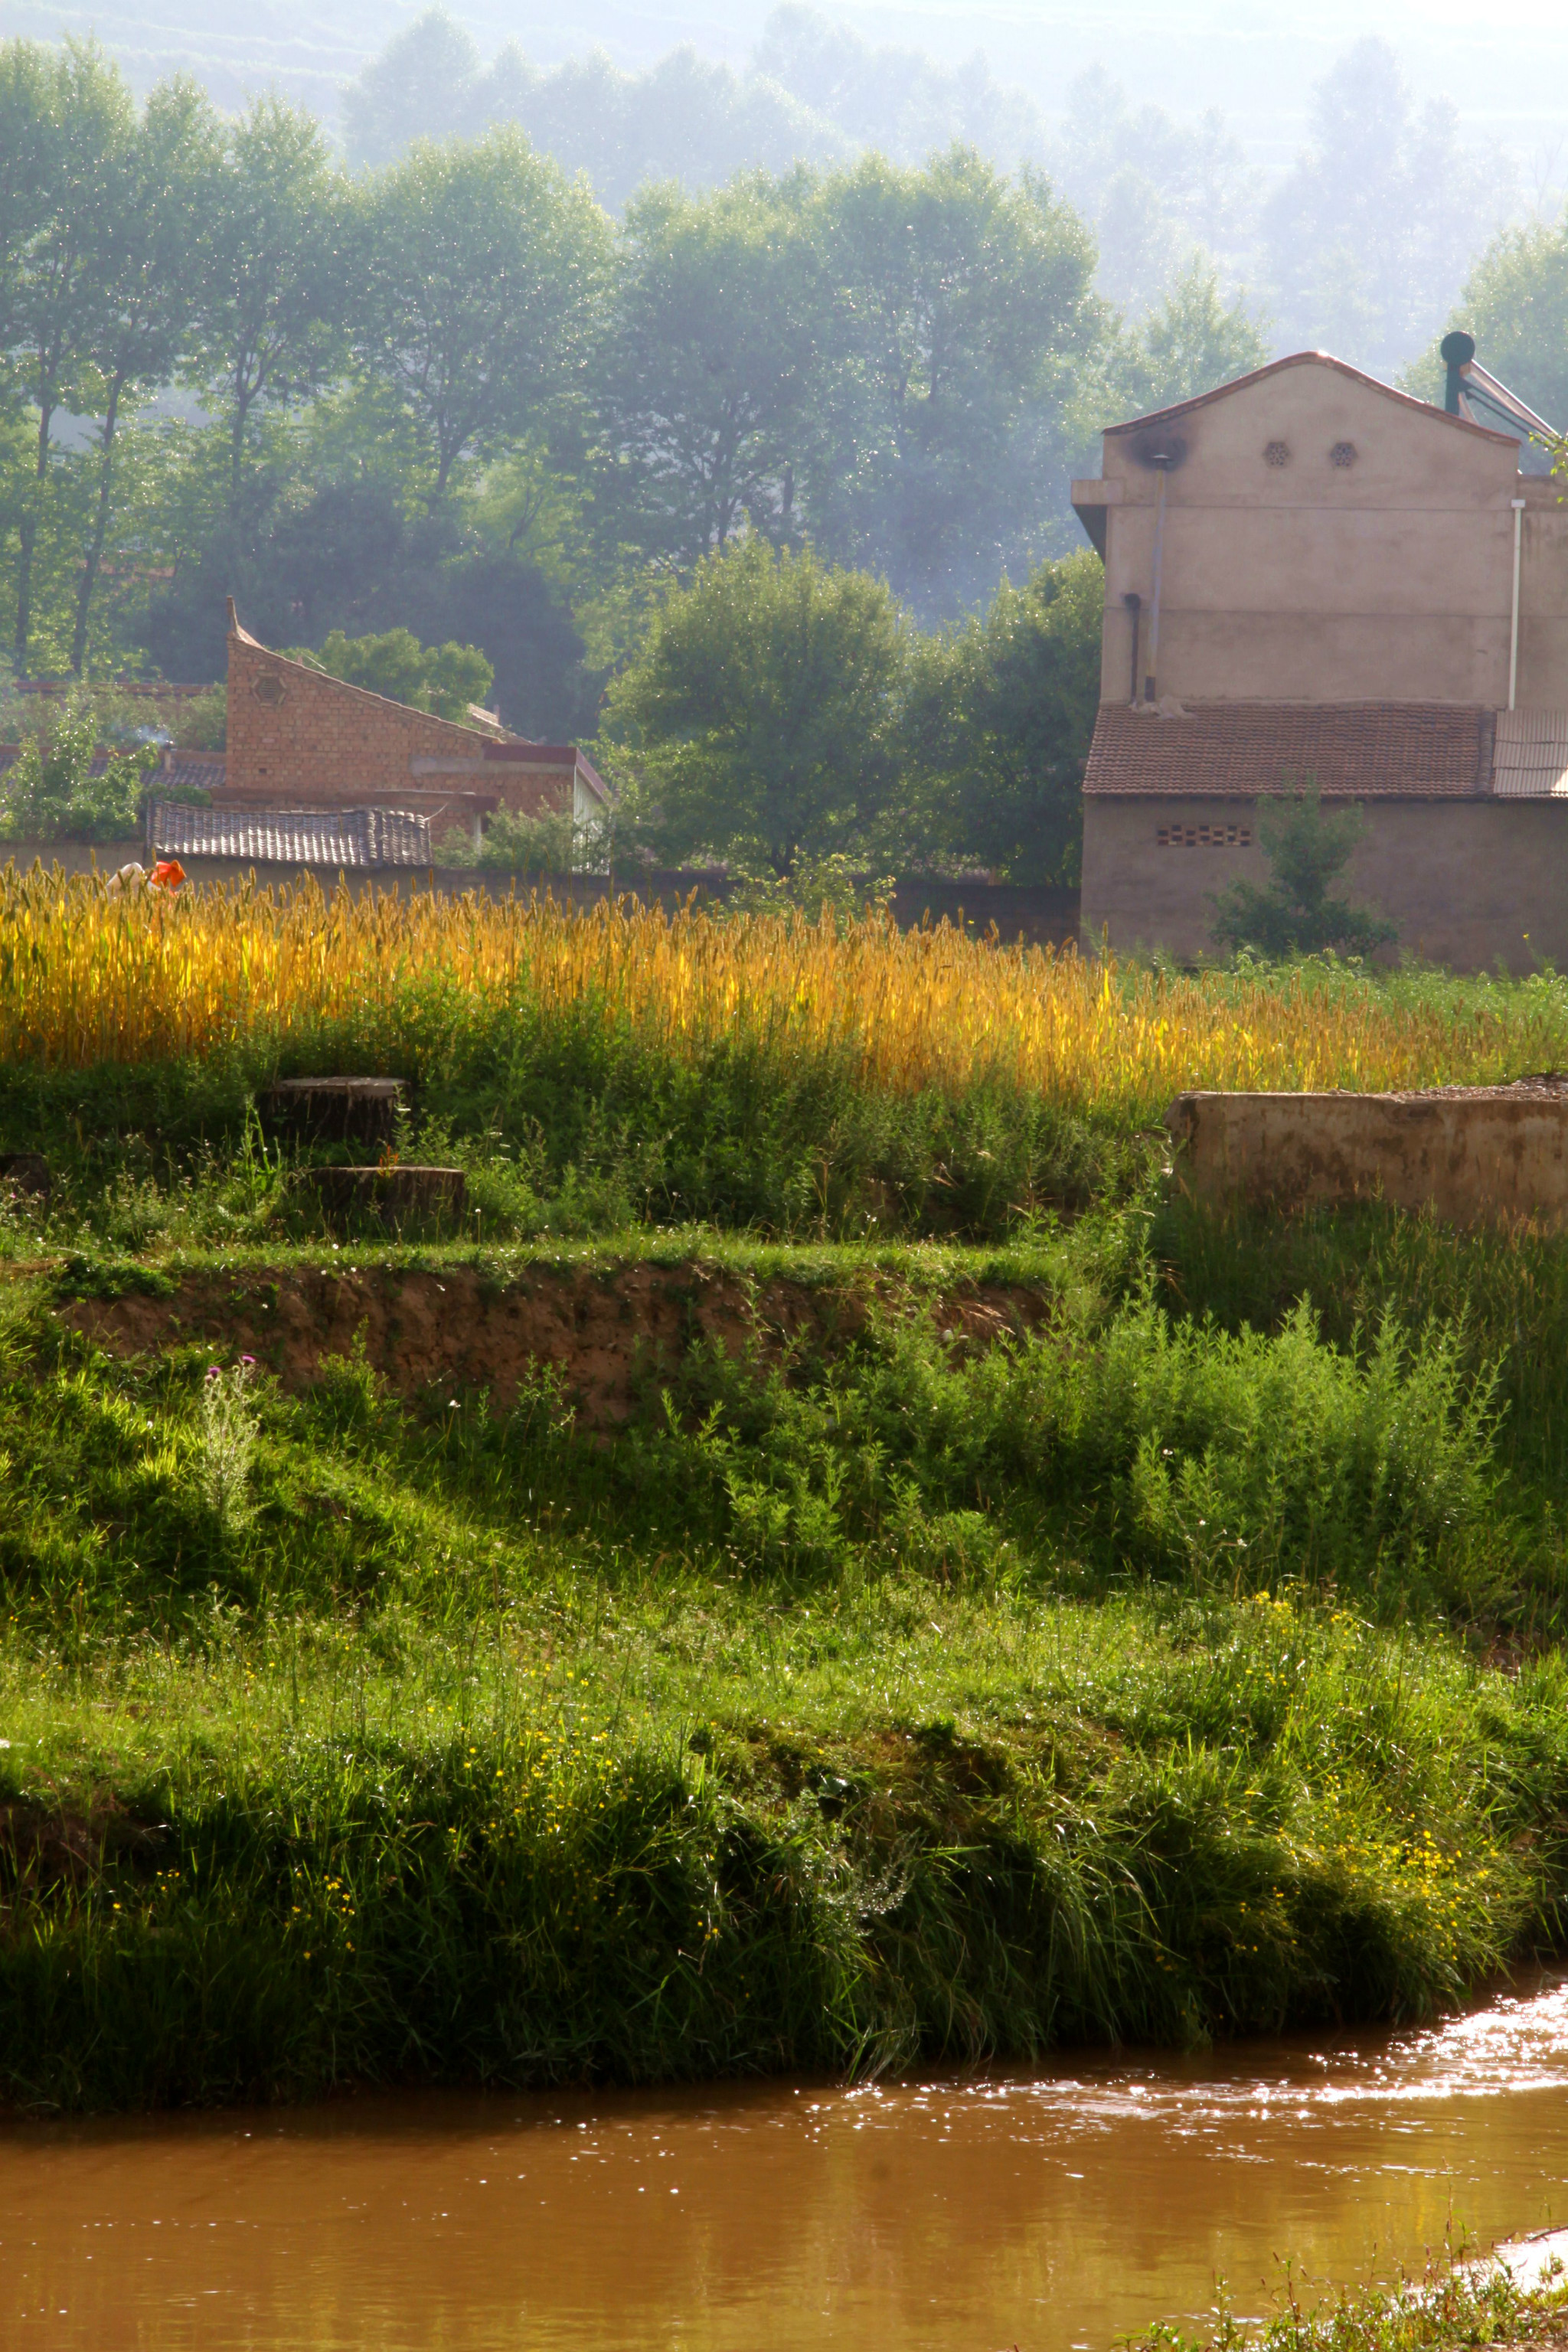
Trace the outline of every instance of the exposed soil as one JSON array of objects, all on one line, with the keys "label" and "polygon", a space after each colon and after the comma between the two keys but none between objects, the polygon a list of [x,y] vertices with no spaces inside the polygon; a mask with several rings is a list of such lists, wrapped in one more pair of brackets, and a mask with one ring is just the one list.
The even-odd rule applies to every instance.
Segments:
[{"label": "exposed soil", "polygon": [[[873,1297],[895,1311],[919,1311],[915,1298],[884,1281],[834,1288],[774,1278],[756,1285],[694,1260],[679,1265],[531,1270],[507,1282],[471,1267],[417,1273],[377,1268],[204,1271],[184,1276],[173,1296],[80,1299],[57,1307],[59,1318],[114,1352],[132,1356],[201,1341],[225,1359],[251,1353],[292,1391],[310,1385],[327,1357],[347,1355],[363,1337],[367,1358],[395,1392],[413,1396],[437,1386],[488,1390],[493,1409],[504,1412],[542,1365],[558,1369],[586,1427],[613,1426],[629,1415],[636,1385],[649,1373],[671,1372],[690,1348],[713,1339],[733,1355],[753,1348],[765,1361],[797,1335],[829,1348],[861,1328]],[[1046,1320],[1051,1303],[1047,1290],[1021,1286],[963,1285],[924,1303],[939,1326],[965,1346],[983,1346]]]},{"label": "exposed soil", "polygon": [[48,1808],[26,1799],[0,1804],[0,1923],[7,1917],[11,1898],[64,1885],[80,1885],[99,1874],[107,1856],[139,1858],[154,1848],[162,1832],[131,1819],[110,1795],[97,1796],[89,1811]]}]

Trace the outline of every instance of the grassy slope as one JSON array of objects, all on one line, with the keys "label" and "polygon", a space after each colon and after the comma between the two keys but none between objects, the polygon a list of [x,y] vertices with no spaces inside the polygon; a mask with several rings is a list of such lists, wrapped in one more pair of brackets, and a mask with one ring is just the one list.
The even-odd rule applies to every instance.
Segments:
[{"label": "grassy slope", "polygon": [[[205,1411],[206,1350],[115,1363],[59,1327],[52,1299],[196,1270],[330,1262],[248,1118],[251,1090],[278,1059],[264,1038],[226,1060],[0,1073],[0,1142],[50,1152],[54,1203],[3,1217],[0,1369],[0,2070],[14,2097],[102,2105],[305,2091],[349,2077],[636,2075],[1034,2051],[1075,2034],[1189,2038],[1295,2020],[1409,2014],[1452,1998],[1514,1952],[1562,1942],[1568,1747],[1561,1654],[1568,1245],[1528,1237],[1464,1240],[1392,1216],[1215,1224],[1163,1205],[1131,1110],[1067,1114],[989,1081],[960,1099],[877,1095],[840,1059],[717,1046],[683,1064],[568,1022],[548,1035],[476,1015],[416,1047],[425,1153],[461,1158],[480,1214],[462,1245],[345,1244],[360,1265],[479,1261],[500,1282],[537,1264],[690,1263],[881,1295],[854,1343],[745,1365],[697,1349],[612,1443],[578,1431],[548,1381],[498,1420],[471,1397],[393,1397],[351,1357],[303,1397],[255,1390],[248,1466]],[[1552,1059],[1564,1014],[1558,984],[1442,983],[1414,975],[1385,992],[1460,1034],[1483,997],[1489,1076]],[[968,1357],[942,1344],[921,1307],[957,1280],[1036,1284],[1052,1307],[1037,1337]],[[369,1031],[316,1039],[315,1066],[353,1066],[379,1035]]]},{"label": "grassy slope", "polygon": [[[245,1518],[226,1528],[205,1496],[205,1350],[129,1366],[97,1356],[48,1315],[58,1277],[12,1279],[0,1422],[9,1505],[0,1549],[8,1623],[0,1672],[10,1932],[0,1950],[0,2048],[14,2096],[110,2105],[308,2090],[350,2077],[627,2075],[1032,2052],[1079,2035],[1181,2038],[1324,2017],[1409,2014],[1454,1996],[1514,1951],[1558,1939],[1568,1777],[1551,1399],[1489,1419],[1484,1374],[1498,1332],[1421,1337],[1431,1291],[1464,1289],[1469,1245],[1376,1217],[1290,1237],[1342,1328],[1335,1349],[1287,1313],[1269,1339],[1162,1311],[1150,1284],[1201,1307],[1208,1264],[1260,1281],[1264,1238],[1166,1222],[1151,1262],[1136,1212],[1005,1252],[910,1251],[910,1295],[962,1271],[1038,1281],[1058,1307],[1038,1340],[956,1358],[915,1312],[876,1317],[854,1347],[765,1371],[697,1353],[611,1446],[579,1438],[547,1385],[499,1423],[470,1401],[391,1399],[364,1363],[340,1361],[309,1397],[262,1396]],[[726,1263],[841,1285],[900,1269],[899,1254],[731,1240]],[[1550,1345],[1559,1288],[1550,1245],[1520,1245],[1481,1292],[1505,1321],[1535,1298],[1532,1346]],[[1357,1304],[1394,1309],[1407,1341],[1355,1337]]]},{"label": "grassy slope", "polygon": [[1310,2282],[1296,2280],[1289,2272],[1274,2316],[1260,2328],[1240,2326],[1222,2300],[1213,2329],[1196,2336],[1174,2326],[1159,2325],[1132,2347],[1132,2352],[1469,2352],[1469,2347],[1519,2346],[1534,2352],[1562,2352],[1568,2340],[1568,2294],[1560,2284],[1521,2292],[1500,2264],[1470,2264],[1457,2259],[1395,2291],[1363,2287],[1312,2308]]}]

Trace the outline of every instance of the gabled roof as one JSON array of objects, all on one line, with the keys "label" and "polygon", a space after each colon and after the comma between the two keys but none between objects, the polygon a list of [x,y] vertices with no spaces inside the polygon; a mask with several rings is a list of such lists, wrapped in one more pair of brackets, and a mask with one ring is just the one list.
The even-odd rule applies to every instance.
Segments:
[{"label": "gabled roof", "polygon": [[1451,427],[1494,441],[1517,443],[1519,435],[1494,430],[1404,393],[1324,352],[1310,351],[1290,354],[1189,399],[1105,428],[1107,439],[1140,432],[1155,424],[1190,415],[1243,389],[1300,366],[1323,366],[1400,405]]},{"label": "gabled roof", "polygon": [[1247,797],[1300,790],[1313,781],[1324,796],[1443,798],[1485,794],[1491,789],[1495,712],[1482,706],[1411,702],[1306,704],[1235,702],[1195,704],[1174,716],[1122,704],[1100,706],[1083,786],[1089,795]]},{"label": "gabled roof", "polygon": [[378,806],[338,810],[249,809],[242,812],[159,801],[148,812],[148,846],[157,856],[209,857],[265,865],[315,866],[353,870],[430,866],[434,861],[429,818]]},{"label": "gabled roof", "polygon": [[322,686],[330,687],[341,694],[430,721],[472,738],[477,748],[516,740],[508,731],[489,725],[480,728],[465,721],[452,720],[342,679],[315,664],[297,661],[258,640],[238,623],[234,597],[226,599],[229,639],[265,656],[268,661]]}]

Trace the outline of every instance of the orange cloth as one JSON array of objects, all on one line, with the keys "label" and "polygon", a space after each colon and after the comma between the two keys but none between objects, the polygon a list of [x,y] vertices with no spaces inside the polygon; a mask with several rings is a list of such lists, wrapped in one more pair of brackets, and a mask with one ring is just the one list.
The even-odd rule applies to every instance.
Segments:
[{"label": "orange cloth", "polygon": [[149,879],[152,887],[174,890],[183,885],[185,878],[184,871],[177,859],[161,859],[154,864]]}]

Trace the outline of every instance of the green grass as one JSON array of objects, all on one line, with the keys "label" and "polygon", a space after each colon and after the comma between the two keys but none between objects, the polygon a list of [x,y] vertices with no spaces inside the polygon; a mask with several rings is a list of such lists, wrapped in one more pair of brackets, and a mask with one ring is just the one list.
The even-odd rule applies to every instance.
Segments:
[{"label": "green grass", "polygon": [[605,1031],[591,1013],[548,1022],[529,1005],[451,1008],[431,993],[414,1001],[400,1026],[374,1006],[360,1024],[277,1044],[247,1034],[221,1055],[63,1070],[28,1062],[0,1066],[0,1151],[44,1151],[57,1175],[56,1229],[81,1226],[139,1247],[170,1234],[216,1240],[226,1224],[287,1234],[291,1222],[284,1160],[264,1143],[257,1114],[275,1076],[342,1069],[404,1076],[415,1105],[403,1157],[464,1166],[484,1237],[580,1236],[634,1224],[705,1222],[795,1238],[945,1237],[999,1242],[1046,1214],[1131,1191],[1151,1161],[1150,1140],[1057,1108],[1032,1090],[989,1079],[954,1096],[934,1089],[901,1096],[862,1081],[847,1049],[809,1051],[784,1041],[737,1037],[685,1060],[634,1034]]},{"label": "green grass", "polygon": [[1364,2286],[1312,2307],[1304,2284],[1289,2275],[1273,2317],[1260,2327],[1238,2324],[1223,2301],[1211,2331],[1198,2335],[1170,2326],[1159,2326],[1131,2345],[1131,2352],[1469,2352],[1474,2346],[1561,2346],[1568,2337],[1568,2294],[1561,2284],[1522,2292],[1499,2263],[1465,2263],[1458,2251],[1450,2260],[1394,2291]]},{"label": "green grass", "polygon": [[[1567,1937],[1568,1242],[1523,1234],[1463,1236],[1391,1213],[1216,1220],[1167,1201],[1151,1139],[984,1089],[961,1102],[872,1098],[829,1060],[795,1068],[720,1051],[686,1071],[568,1022],[548,1036],[476,1019],[396,1038],[317,1038],[311,1066],[406,1066],[419,1087],[409,1151],[465,1165],[474,1213],[460,1236],[323,1234],[255,1120],[267,1052],[160,1067],[0,1071],[0,1148],[48,1153],[54,1195],[0,1214],[0,2097],[67,2108],[306,2095],[353,2080],[546,2081],[1030,2057],[1078,2038],[1167,2041],[1429,2012]],[[101,1354],[58,1319],[67,1301],[344,1264],[385,1274],[475,1266],[487,1283],[643,1265],[810,1291],[822,1306],[796,1340],[735,1358],[693,1344],[613,1433],[579,1426],[563,1383],[544,1371],[504,1414],[473,1392],[395,1393],[360,1353],[329,1363],[307,1391],[207,1377],[233,1351],[190,1343],[142,1362]],[[1532,1045],[1557,1034],[1561,985],[1328,973],[1321,984],[1512,1008]],[[1038,1328],[976,1350],[942,1339],[933,1311],[963,1285],[1025,1286],[1043,1301]],[[1448,2340],[1350,2332],[1343,2352]]]},{"label": "green grass", "polygon": [[[1338,1293],[1320,1331],[1282,1299],[1257,1328],[1166,1311],[1179,1258],[1146,1250],[1147,1217],[1127,1211],[1004,1251],[808,1246],[644,1233],[635,1245],[828,1286],[879,1282],[884,1302],[853,1339],[750,1363],[697,1349],[610,1443],[584,1431],[548,1377],[503,1418],[477,1398],[398,1397],[352,1355],[298,1397],[253,1387],[251,1458],[225,1490],[203,1347],[119,1363],[59,1328],[54,1296],[238,1258],[99,1263],[10,1282],[1,1373],[0,1796],[7,1936],[0,1945],[0,2084],[25,2104],[110,2105],[306,2094],[353,2079],[542,2081],[1029,2056],[1080,2038],[1183,2041],[1289,2024],[1423,2014],[1563,1934],[1568,1727],[1549,1460],[1511,1437],[1485,1339],[1431,1323],[1403,1268],[1432,1260],[1397,1224],[1345,1250],[1385,1268],[1374,1324]],[[935,1286],[982,1272],[1038,1284],[1052,1307],[1040,1334],[967,1356],[942,1341],[921,1306]],[[564,1252],[610,1276],[618,1254],[603,1241]],[[499,1281],[531,1254],[488,1261]]]}]

